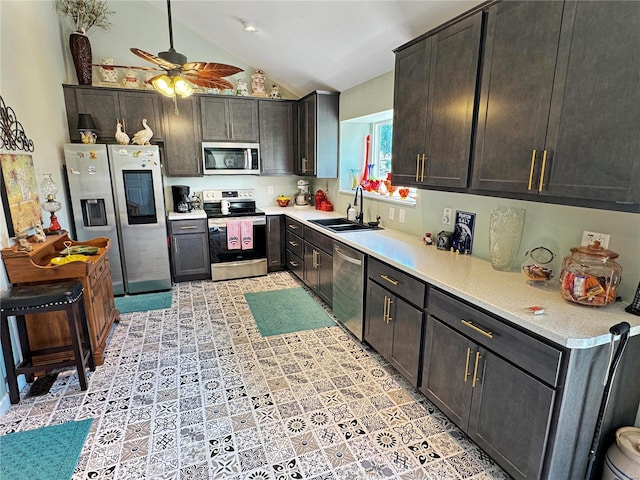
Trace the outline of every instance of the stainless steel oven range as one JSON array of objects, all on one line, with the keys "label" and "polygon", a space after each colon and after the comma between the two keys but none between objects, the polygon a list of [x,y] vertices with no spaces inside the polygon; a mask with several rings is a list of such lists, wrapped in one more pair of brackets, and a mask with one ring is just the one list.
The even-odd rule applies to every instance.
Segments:
[{"label": "stainless steel oven range", "polygon": [[212,281],[267,275],[266,242],[266,218],[265,213],[256,208],[254,196],[255,192],[251,189],[241,189],[239,190],[210,190],[202,192],[203,207],[208,219],[209,245]]}]

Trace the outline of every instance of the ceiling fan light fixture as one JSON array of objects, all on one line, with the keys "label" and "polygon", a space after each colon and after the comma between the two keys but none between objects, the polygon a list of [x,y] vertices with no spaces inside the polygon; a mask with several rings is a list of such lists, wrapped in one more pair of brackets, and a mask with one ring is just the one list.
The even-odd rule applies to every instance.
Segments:
[{"label": "ceiling fan light fixture", "polygon": [[167,75],[163,74],[155,77],[150,81],[156,91],[168,97],[172,97],[175,96],[172,79]]},{"label": "ceiling fan light fixture", "polygon": [[151,83],[156,91],[167,97],[172,98],[176,96],[176,94],[183,98],[185,98],[193,94],[193,87],[183,78],[179,75],[169,76],[171,75],[162,74],[151,79]]},{"label": "ceiling fan light fixture", "polygon": [[242,18],[240,20],[242,24],[245,31],[250,32],[257,32],[259,31],[256,25],[247,19]]},{"label": "ceiling fan light fixture", "polygon": [[175,76],[173,80],[173,88],[176,94],[180,95],[183,99],[193,94],[193,89],[189,82],[179,76]]}]

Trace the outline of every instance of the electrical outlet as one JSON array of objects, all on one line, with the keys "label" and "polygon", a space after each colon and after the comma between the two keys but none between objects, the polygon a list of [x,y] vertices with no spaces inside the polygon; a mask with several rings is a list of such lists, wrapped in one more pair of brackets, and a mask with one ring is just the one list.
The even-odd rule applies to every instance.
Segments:
[{"label": "electrical outlet", "polygon": [[594,232],[588,231],[583,231],[581,245],[584,246],[592,244],[596,241],[599,241],[601,246],[606,249],[609,245],[610,235],[608,234]]},{"label": "electrical outlet", "polygon": [[274,193],[274,187],[271,185],[270,184],[267,188],[267,192],[269,195],[273,195]]},{"label": "electrical outlet", "polygon": [[399,209],[399,222],[401,223],[405,223],[405,209]]},{"label": "electrical outlet", "polygon": [[451,224],[452,209],[450,208],[444,208],[443,213],[442,219],[442,223],[447,225]]},{"label": "electrical outlet", "polygon": [[393,221],[395,216],[395,211],[394,207],[389,207],[388,215],[388,219]]}]

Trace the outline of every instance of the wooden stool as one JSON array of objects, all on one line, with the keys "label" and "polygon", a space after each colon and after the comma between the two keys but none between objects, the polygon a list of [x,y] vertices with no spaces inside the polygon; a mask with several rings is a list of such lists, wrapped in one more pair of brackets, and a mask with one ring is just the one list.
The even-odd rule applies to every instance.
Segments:
[{"label": "wooden stool", "polygon": [[[84,306],[83,287],[80,282],[66,281],[67,282],[14,286],[0,296],[0,335],[9,389],[10,403],[15,404],[20,401],[17,379],[17,375],[24,374],[32,381],[34,372],[47,371],[57,368],[76,365],[82,391],[87,389],[85,370],[87,363],[91,371],[95,370],[90,337]],[[31,351],[24,315],[65,310],[71,339],[71,345]],[[15,366],[8,317],[16,316],[21,351],[23,360]],[[73,351],[73,359],[33,365],[33,356]]]}]

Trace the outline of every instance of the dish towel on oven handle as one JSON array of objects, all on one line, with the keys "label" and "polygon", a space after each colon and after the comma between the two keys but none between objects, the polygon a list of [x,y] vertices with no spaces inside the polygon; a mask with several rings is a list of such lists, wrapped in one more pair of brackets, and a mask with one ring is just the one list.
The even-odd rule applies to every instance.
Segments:
[{"label": "dish towel on oven handle", "polygon": [[240,223],[242,250],[248,250],[253,249],[253,224],[252,220],[242,220],[238,223]]},{"label": "dish towel on oven handle", "polygon": [[228,250],[241,249],[241,221],[227,221],[226,225],[227,237],[227,246]]}]

